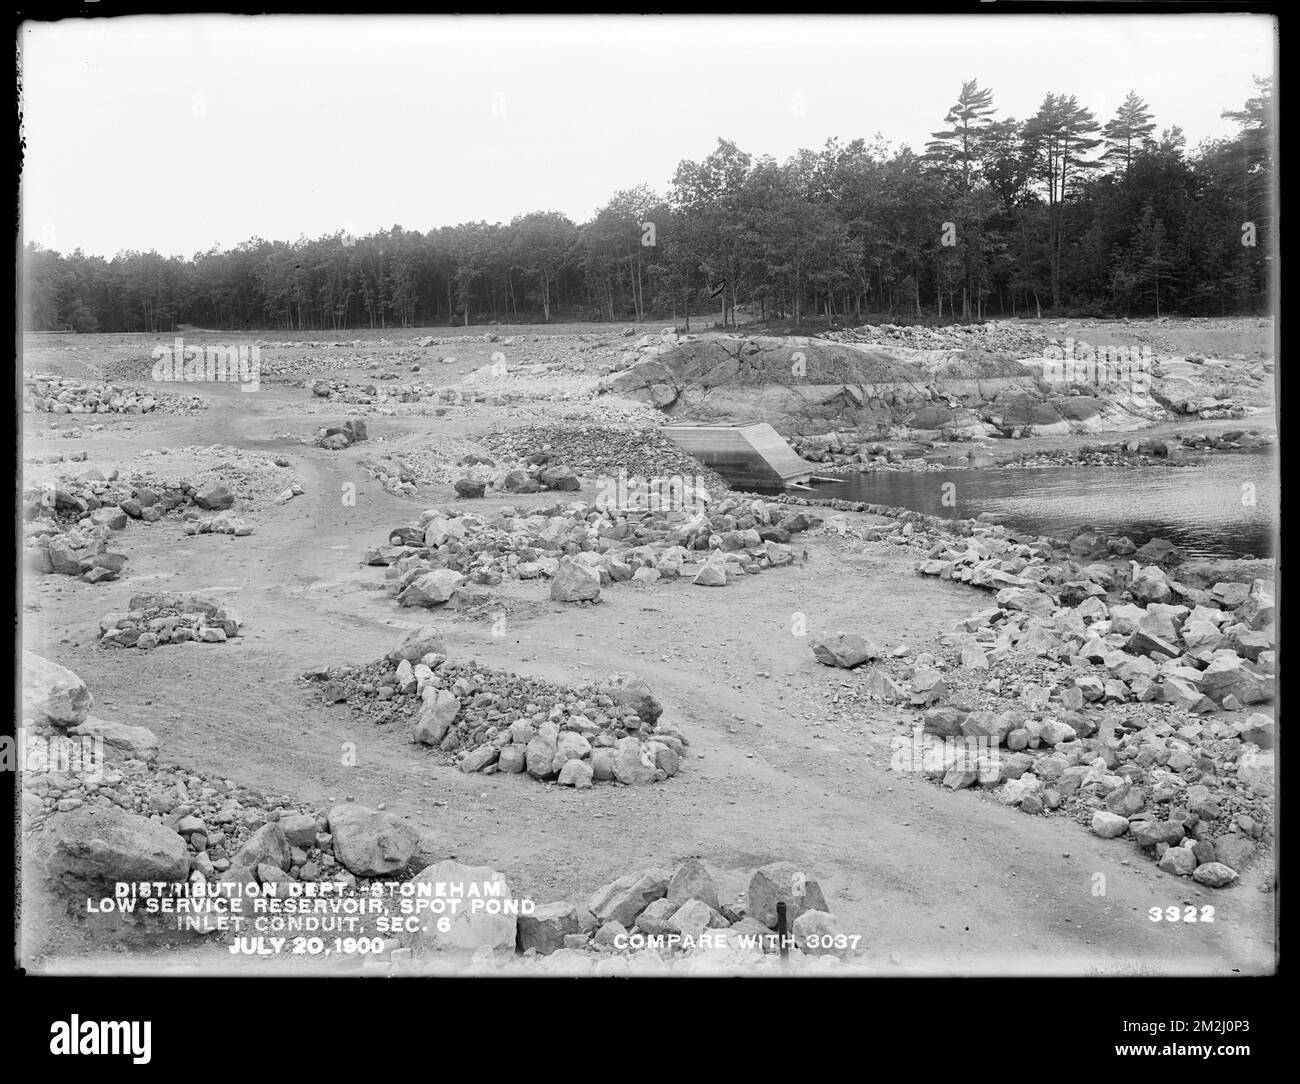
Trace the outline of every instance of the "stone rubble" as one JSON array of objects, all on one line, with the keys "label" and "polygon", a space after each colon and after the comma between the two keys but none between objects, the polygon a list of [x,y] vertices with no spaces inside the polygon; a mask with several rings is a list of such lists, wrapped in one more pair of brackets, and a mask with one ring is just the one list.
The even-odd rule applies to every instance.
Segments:
[{"label": "stone rubble", "polygon": [[450,754],[461,771],[486,774],[526,774],[535,779],[585,789],[594,783],[614,781],[631,786],[663,781],[680,771],[689,743],[680,730],[662,723],[663,708],[643,680],[625,672],[585,686],[563,686],[485,667],[475,662],[459,663],[449,660],[437,628],[427,626],[414,630],[402,644],[383,659],[362,667],[325,667],[305,672],[304,680],[321,683],[326,703],[344,702],[379,725],[397,722],[412,726],[412,741]]},{"label": "stone rubble", "polygon": [[992,591],[993,604],[958,622],[956,630],[941,637],[937,653],[885,658],[856,670],[863,683],[833,693],[837,711],[863,699],[919,709],[921,718],[909,723],[921,747],[902,751],[898,770],[912,770],[951,789],[975,788],[1027,813],[1061,812],[1104,838],[1129,838],[1168,871],[1189,877],[1216,861],[1234,876],[1201,874],[1200,884],[1231,884],[1271,830],[1275,722],[1252,708],[1272,701],[1275,687],[1274,587],[1270,581],[1218,582],[1204,589],[1177,581],[1159,565],[1120,567],[1063,561],[1049,540],[1016,542],[999,526],[967,521],[962,536],[909,514],[888,525],[852,527],[832,516],[825,529],[846,531],[870,544],[912,544],[925,553],[917,571]]},{"label": "stone rubble", "polygon": [[350,418],[340,426],[324,427],[317,431],[314,444],[327,450],[341,450],[368,439],[367,423],[361,418]]},{"label": "stone rubble", "polygon": [[779,504],[745,498],[727,498],[707,512],[622,510],[575,502],[522,512],[510,506],[484,514],[427,509],[416,523],[391,530],[387,546],[373,547],[363,556],[366,564],[383,567],[399,606],[431,607],[466,604],[478,589],[499,585],[503,579],[551,579],[551,598],[557,601],[597,601],[601,587],[620,582],[650,583],[687,578],[702,586],[722,586],[763,570],[794,563],[790,537],[820,522],[812,515],[784,512]]},{"label": "stone rubble", "polygon": [[199,397],[152,391],[147,392],[106,383],[48,376],[24,376],[23,387],[23,411],[62,414],[145,414],[149,413],[186,414],[206,409],[207,402]]},{"label": "stone rubble", "polygon": [[216,600],[198,594],[164,593],[135,595],[130,598],[127,611],[110,613],[100,619],[98,636],[100,647],[132,647],[147,650],[163,645],[189,642],[204,643],[223,643],[242,634],[240,618],[228,607]]},{"label": "stone rubble", "polygon": [[526,467],[561,463],[582,476],[616,478],[622,471],[630,478],[668,478],[679,476],[699,479],[711,494],[726,494],[729,488],[722,478],[680,448],[655,426],[643,424],[627,427],[592,425],[533,425],[500,431],[487,437],[484,441],[498,456]]}]

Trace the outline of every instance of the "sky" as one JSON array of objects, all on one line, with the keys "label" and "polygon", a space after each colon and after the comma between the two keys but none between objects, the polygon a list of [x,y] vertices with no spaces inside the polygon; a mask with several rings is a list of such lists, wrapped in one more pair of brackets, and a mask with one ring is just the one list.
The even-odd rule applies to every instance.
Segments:
[{"label": "sky", "polygon": [[749,153],[783,160],[801,148],[877,135],[921,151],[968,78],[992,89],[998,118],[1032,116],[1047,92],[1073,94],[1105,123],[1131,88],[1148,101],[1159,131],[1177,124],[1191,146],[1236,130],[1220,113],[1253,95],[1252,77],[1274,71],[1274,20],[1259,15],[1098,15],[861,17],[407,16],[150,16],[24,24],[20,33],[23,129],[22,217],[25,241],[108,256],[131,249],[186,256],[256,237],[287,240],[400,226],[416,230],[551,209],[585,221],[617,190],[644,183],[665,194],[679,161],[705,158],[722,136]]}]

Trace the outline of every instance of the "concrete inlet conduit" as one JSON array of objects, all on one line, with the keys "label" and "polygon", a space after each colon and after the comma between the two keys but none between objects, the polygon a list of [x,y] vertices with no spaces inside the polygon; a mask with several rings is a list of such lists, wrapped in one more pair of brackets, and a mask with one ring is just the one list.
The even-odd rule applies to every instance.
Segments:
[{"label": "concrete inlet conduit", "polygon": [[816,465],[800,458],[772,426],[763,422],[740,422],[712,425],[673,423],[663,427],[662,432],[683,450],[717,472],[731,485],[738,488],[777,489],[788,487],[806,489],[815,477]]}]

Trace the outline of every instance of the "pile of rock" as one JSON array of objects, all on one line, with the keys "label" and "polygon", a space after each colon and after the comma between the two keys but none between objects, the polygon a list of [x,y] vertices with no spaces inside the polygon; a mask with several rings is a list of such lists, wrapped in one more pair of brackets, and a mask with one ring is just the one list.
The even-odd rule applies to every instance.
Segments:
[{"label": "pile of rock", "polygon": [[924,469],[927,465],[921,457],[926,449],[919,445],[908,448],[887,445],[881,442],[855,439],[837,432],[824,434],[786,437],[787,441],[796,454],[807,461],[822,464],[825,468],[854,467],[865,469],[897,467],[907,465]]},{"label": "pile of rock", "polygon": [[[436,856],[434,842],[385,808],[332,800],[324,809],[242,786],[226,779],[158,762],[156,737],[147,729],[110,723],[90,715],[94,699],[78,677],[59,665],[27,652],[23,672],[23,728],[30,741],[59,736],[102,737],[105,756],[92,771],[73,770],[29,757],[23,776],[23,844],[29,904],[44,889],[83,905],[86,897],[110,896],[116,882],[188,885],[189,894],[244,894],[252,884],[262,893],[287,894],[299,882],[326,882],[342,897],[384,898],[377,885],[409,882],[412,894],[454,884],[462,897],[514,901],[511,886],[499,872]],[[724,903],[709,868],[692,858],[671,870],[649,867],[600,887],[585,903],[555,902],[520,908],[458,908],[447,923],[428,922],[423,930],[386,938],[371,963],[391,970],[461,957],[559,973],[708,968],[744,972],[772,970],[783,947],[792,966],[836,963],[853,953],[857,939],[844,937],[818,883],[789,862],[772,863],[756,871],[738,898]],[[776,937],[778,902],[787,905],[788,941],[782,947]],[[424,646],[413,636],[395,654]],[[621,685],[637,701],[645,700],[632,683]],[[355,933],[378,932],[369,917]]]},{"label": "pile of rock", "polygon": [[171,643],[222,643],[241,634],[241,621],[232,609],[213,599],[198,594],[164,593],[135,595],[130,598],[127,611],[106,614],[99,622],[99,643],[105,647],[135,647],[144,650]]},{"label": "pile of rock", "polygon": [[25,519],[53,518],[68,525],[87,520],[97,509],[120,509],[128,518],[155,523],[173,510],[223,511],[233,508],[237,502],[242,510],[259,510],[285,498],[286,489],[300,495],[303,487],[294,480],[287,457],[266,458],[215,446],[207,448],[172,449],[168,458],[176,462],[175,471],[165,474],[150,470],[125,473],[115,469],[106,474],[93,466],[75,475],[66,473],[51,481],[34,480],[22,492]]},{"label": "pile of rock", "polygon": [[357,384],[338,380],[313,380],[307,386],[312,395],[329,401],[361,406],[386,406],[427,403],[447,405],[485,404],[505,405],[516,400],[519,396],[497,388],[490,392],[472,387],[440,385],[426,382],[374,383]]},{"label": "pile of rock", "polygon": [[977,347],[1029,356],[1041,356],[1043,350],[1055,341],[1042,331],[1008,322],[988,321],[976,324],[929,327],[917,325],[864,325],[850,329],[828,331],[818,337],[833,342],[883,344],[921,350],[959,350]]},{"label": "pile of rock", "polygon": [[423,487],[433,485],[451,485],[467,475],[477,480],[481,473],[493,468],[472,467],[467,471],[464,466],[475,459],[490,458],[481,455],[482,448],[473,441],[439,438],[435,440],[424,440],[418,448],[407,449],[399,453],[363,454],[360,458],[361,466],[381,484],[385,491],[398,496],[416,496]]},{"label": "pile of rock", "polygon": [[[1129,835],[1172,872],[1196,876],[1204,883],[1231,883],[1271,821],[1274,722],[1243,708],[1273,698],[1272,588],[1258,580],[1252,585],[1218,583],[1195,608],[1154,602],[1141,606],[1090,595],[1074,605],[1059,605],[1047,593],[1010,588],[998,593],[998,607],[974,614],[943,640],[952,658],[923,654],[906,664],[894,660],[872,667],[862,688],[871,698],[924,710],[918,727],[924,745],[900,770],[918,771],[952,789],[995,788],[998,799],[1031,814],[1060,809],[1102,834]],[[1157,581],[1148,569],[1135,582],[1141,592]],[[1197,869],[1218,861],[1234,875]],[[856,656],[834,660],[839,665],[861,665]],[[1165,858],[1168,845],[1188,852]],[[1241,646],[1255,655],[1254,661],[1236,654]]]},{"label": "pile of rock", "polygon": [[1095,445],[1086,445],[1076,449],[1045,450],[1019,454],[1010,458],[1004,465],[1018,467],[1031,466],[1088,465],[1122,466],[1161,463],[1176,466],[1186,465],[1195,461],[1199,453],[1214,451],[1233,451],[1250,450],[1272,446],[1277,441],[1274,434],[1257,430],[1231,430],[1216,434],[1182,434],[1175,440],[1148,439],[1121,441]]},{"label": "pile of rock", "polygon": [[1233,429],[1214,434],[1208,433],[1186,434],[1179,437],[1184,448],[1199,450],[1230,451],[1253,449],[1272,446],[1276,443],[1276,434],[1266,431]]},{"label": "pile of rock", "polygon": [[566,466],[550,465],[546,455],[540,454],[501,475],[495,472],[496,463],[491,457],[471,454],[461,458],[457,465],[468,468],[468,473],[455,481],[454,487],[461,498],[476,498],[484,496],[489,485],[510,493],[531,494],[545,491],[576,492],[581,488],[581,481],[572,469]]},{"label": "pile of rock", "polygon": [[1128,582],[1123,601],[1106,602],[1106,589],[1095,579],[1078,579],[1052,589],[1044,583],[1004,586],[996,594],[997,607],[978,613],[962,624],[990,662],[1016,655],[1039,656],[1092,669],[1062,700],[1074,709],[1086,702],[1137,700],[1171,702],[1196,713],[1221,709],[1233,711],[1272,699],[1275,667],[1273,583],[1259,579],[1250,584],[1220,583],[1207,591],[1170,580],[1158,566],[1147,566]]},{"label": "pile of rock", "polygon": [[[722,903],[712,874],[699,859],[689,859],[674,869],[646,868],[626,875],[598,889],[585,904],[560,902],[543,905],[517,921],[517,950],[525,955],[547,957],[547,971],[584,973],[591,970],[592,955],[639,970],[638,964],[653,972],[691,961],[712,962],[735,974],[770,970],[784,947],[793,966],[799,966],[811,958],[847,959],[863,951],[856,938],[847,938],[827,904],[819,884],[788,862],[772,862],[753,873],[746,892],[734,901]],[[787,923],[785,946],[777,939],[778,903],[786,904]],[[597,968],[596,973],[618,973],[624,967]]]},{"label": "pile of rock", "polygon": [[200,398],[150,392],[103,383],[48,376],[24,377],[24,410],[30,412],[73,414],[96,413],[144,414],[159,411],[170,413],[189,413],[207,408],[206,402]]},{"label": "pile of rock", "polygon": [[[184,482],[155,487],[117,480],[115,471],[109,480],[93,468],[74,481],[40,487],[28,487],[24,492],[24,565],[32,571],[77,576],[90,583],[110,581],[118,578],[127,560],[125,555],[108,550],[110,535],[125,530],[132,518],[153,523],[173,509],[227,510],[234,504],[234,495],[224,484],[212,482],[198,488]],[[214,531],[236,534],[251,534],[251,528],[229,514],[186,526],[189,534]]]},{"label": "pile of rock", "polygon": [[661,724],[662,706],[643,680],[631,674],[616,674],[589,686],[563,686],[446,658],[444,641],[433,627],[417,629],[388,657],[363,667],[329,667],[306,672],[304,679],[322,682],[326,702],[343,702],[381,723],[400,720],[413,724],[413,741],[453,754],[462,772],[521,774],[580,788],[608,780],[634,785],[660,781],[678,773],[689,742],[677,729]]},{"label": "pile of rock", "polygon": [[[1268,837],[1272,818],[1274,723],[1264,714],[1202,722],[1170,704],[1117,704],[1071,711],[1061,705],[1047,675],[1024,682],[1024,666],[991,665],[973,686],[960,666],[923,656],[893,679],[883,665],[873,668],[862,690],[875,699],[926,706],[914,730],[895,739],[891,766],[898,772],[916,773],[951,790],[985,790],[998,800],[1028,814],[1062,814],[1106,837],[1126,835],[1170,871],[1191,876],[1198,865],[1219,861],[1236,876]],[[1165,857],[1167,846],[1183,846],[1199,860],[1184,869],[1188,856]]]},{"label": "pile of rock", "polygon": [[581,483],[575,472],[569,466],[551,465],[545,453],[536,453],[528,461],[506,472],[500,483],[500,488],[509,493],[533,493],[544,491],[577,492],[581,487]]},{"label": "pile of rock", "polygon": [[466,604],[475,587],[495,586],[508,576],[525,580],[549,577],[554,601],[596,601],[603,585],[626,581],[646,584],[689,576],[703,586],[722,586],[766,568],[788,565],[794,561],[789,539],[820,521],[804,513],[788,513],[778,504],[747,498],[726,498],[709,512],[661,511],[626,511],[579,502],[522,512],[510,507],[483,514],[427,509],[417,523],[390,531],[389,544],[366,551],[365,563],[384,567],[398,605],[430,607]]},{"label": "pile of rock", "polygon": [[207,881],[271,884],[288,880],[326,880],[355,886],[357,879],[401,874],[416,857],[420,835],[393,815],[346,801],[317,811],[284,795],[269,795],[216,776],[158,763],[158,740],[149,729],[102,720],[90,714],[94,698],[76,673],[27,651],[23,661],[23,725],[28,754],[50,739],[102,741],[102,759],[80,763],[53,754],[24,756],[23,816],[34,862],[66,884],[88,880],[193,882],[196,873]]},{"label": "pile of rock", "polygon": [[[996,788],[1000,798],[1031,814],[1059,809],[1088,825],[1097,809],[1168,821],[1175,810],[1202,861],[1222,834],[1258,839],[1271,819],[1273,722],[1248,708],[1273,699],[1275,682],[1274,584],[1221,582],[1202,589],[1178,581],[1158,565],[1122,567],[1057,559],[1052,539],[1016,543],[1002,528],[972,521],[955,524],[928,523],[910,514],[887,526],[850,526],[839,516],[826,525],[869,541],[928,547],[919,571],[993,590],[995,604],[960,621],[956,632],[941,637],[942,653],[916,655],[901,646],[885,656],[865,637],[843,633],[811,642],[819,662],[856,671],[864,680],[828,694],[831,713],[843,712],[858,698],[921,710],[917,732],[936,745],[919,753],[915,769],[951,788]],[[1119,786],[1144,788],[1123,810],[1104,805]],[[1240,864],[1244,845],[1230,841],[1224,849]],[[979,756],[961,743],[981,739]],[[1188,860],[1175,854],[1179,873]]]},{"label": "pile of rock", "polygon": [[342,450],[367,439],[367,431],[366,422],[360,418],[350,418],[341,426],[324,427],[317,432],[314,444],[328,450]]},{"label": "pile of rock", "polygon": [[29,519],[52,511],[63,522],[100,519],[117,521],[125,528],[127,518],[156,522],[171,510],[192,507],[207,511],[220,511],[232,508],[236,499],[234,492],[223,482],[212,480],[200,484],[185,479],[144,483],[120,478],[116,470],[107,477],[93,467],[75,478],[62,480],[56,485],[27,488],[24,493],[24,510]]},{"label": "pile of rock", "polygon": [[124,554],[110,551],[107,540],[112,531],[125,526],[125,516],[114,508],[112,517],[98,514],[98,521],[92,521],[83,526],[66,524],[52,518],[43,518],[30,521],[24,525],[24,568],[42,574],[54,573],[78,577],[88,583],[110,582],[119,577],[128,559]]},{"label": "pile of rock", "polygon": [[[1149,562],[1150,575],[1165,576],[1159,565],[1181,563],[1182,552],[1164,539],[1152,539],[1139,548],[1126,538],[1107,539],[1091,531],[1082,531],[1068,542],[1042,537],[1032,541],[1014,541],[1003,526],[976,526],[966,538],[940,540],[934,544],[916,570],[922,575],[947,579],[994,591],[1012,588],[1033,590],[1044,584],[1058,588],[1056,593],[1069,597],[1073,593],[1105,594],[1104,587],[1116,582],[1120,573],[1105,563],[1080,569],[1068,560],[1058,561],[1058,551],[1064,550],[1074,557],[1129,556],[1140,562]],[[867,530],[867,540],[880,540],[896,532],[907,539],[906,529],[892,526]]]},{"label": "pile of rock", "polygon": [[597,425],[536,425],[500,431],[488,436],[485,441],[502,459],[517,462],[521,468],[563,463],[584,476],[618,476],[621,471],[630,477],[651,478],[681,476],[699,479],[711,494],[724,494],[729,488],[721,477],[684,451],[652,425],[618,427]]}]

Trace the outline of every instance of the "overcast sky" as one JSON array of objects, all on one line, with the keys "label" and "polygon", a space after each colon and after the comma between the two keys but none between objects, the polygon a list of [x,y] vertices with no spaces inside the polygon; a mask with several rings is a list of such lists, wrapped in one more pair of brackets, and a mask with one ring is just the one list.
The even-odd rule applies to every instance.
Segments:
[{"label": "overcast sky", "polygon": [[618,189],[645,183],[665,193],[679,160],[703,158],[721,135],[751,153],[784,159],[799,148],[876,135],[921,149],[969,77],[993,89],[999,117],[1032,115],[1048,91],[1075,95],[1105,122],[1130,88],[1148,100],[1159,129],[1181,125],[1190,146],[1235,130],[1218,115],[1252,96],[1252,77],[1273,71],[1274,25],[1267,16],[984,16],[957,17],[283,17],[179,16],[26,24],[21,34],[24,131],[23,215],[25,238],[68,253],[76,248],[107,255],[133,248],[185,255],[246,240],[314,237],[345,228],[361,234],[396,224],[418,230],[470,220],[504,221],[531,210],[559,210],[582,222]]}]

